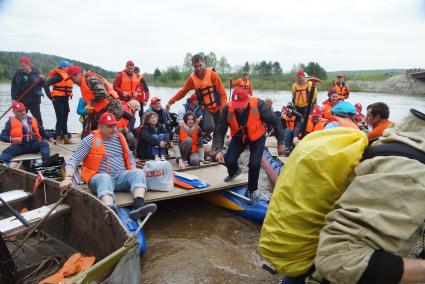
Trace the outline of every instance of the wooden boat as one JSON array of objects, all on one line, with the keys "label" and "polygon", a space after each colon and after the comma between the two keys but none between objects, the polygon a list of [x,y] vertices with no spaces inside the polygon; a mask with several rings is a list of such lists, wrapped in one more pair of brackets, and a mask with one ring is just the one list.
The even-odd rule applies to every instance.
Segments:
[{"label": "wooden boat", "polygon": [[137,245],[136,239],[132,237],[118,217],[114,212],[100,202],[96,197],[89,193],[75,188],[67,191],[61,191],[58,182],[46,179],[43,186],[33,193],[37,175],[17,169],[13,169],[0,165],[0,194],[5,201],[18,211],[26,207],[29,211],[22,215],[32,226],[45,216],[47,212],[63,195],[67,195],[35,233],[18,250],[17,245],[29,229],[24,226],[14,217],[10,217],[3,203],[0,203],[0,211],[2,218],[0,222],[0,230],[10,253],[16,250],[12,260],[17,267],[18,275],[22,279],[29,275],[35,270],[47,259],[54,257],[59,257],[66,260],[71,255],[77,252],[87,256],[95,256],[96,260],[94,265],[87,270],[73,277],[70,282],[77,283],[88,283],[102,280],[109,276],[122,256]]}]

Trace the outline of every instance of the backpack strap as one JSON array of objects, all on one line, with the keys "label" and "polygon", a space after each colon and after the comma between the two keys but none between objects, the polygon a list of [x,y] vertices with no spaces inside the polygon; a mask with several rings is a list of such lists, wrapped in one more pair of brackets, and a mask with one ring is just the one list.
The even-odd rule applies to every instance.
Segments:
[{"label": "backpack strap", "polygon": [[367,147],[363,154],[362,161],[368,159],[378,156],[398,156],[405,157],[410,159],[414,159],[424,164],[425,164],[425,153],[413,147],[403,143],[397,142],[392,142],[394,143],[389,143],[378,145],[371,146]]}]

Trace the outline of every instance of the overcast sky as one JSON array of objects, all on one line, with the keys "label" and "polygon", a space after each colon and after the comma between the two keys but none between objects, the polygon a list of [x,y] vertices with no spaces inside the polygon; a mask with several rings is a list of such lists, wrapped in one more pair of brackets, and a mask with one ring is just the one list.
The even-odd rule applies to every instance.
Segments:
[{"label": "overcast sky", "polygon": [[299,0],[295,1],[261,0],[186,0],[114,1],[82,0],[61,1],[27,0],[0,0],[0,50],[38,52],[57,55],[97,65],[110,70],[121,70],[127,60],[132,59],[145,72],[151,73],[157,66],[161,69],[173,65],[182,65],[186,52],[212,51],[219,56],[225,56],[231,65],[242,65],[245,61],[256,62],[263,60],[279,61],[284,70],[289,70],[294,63],[314,61],[318,62],[329,71],[343,70],[425,67],[425,0],[327,0],[315,1]]}]

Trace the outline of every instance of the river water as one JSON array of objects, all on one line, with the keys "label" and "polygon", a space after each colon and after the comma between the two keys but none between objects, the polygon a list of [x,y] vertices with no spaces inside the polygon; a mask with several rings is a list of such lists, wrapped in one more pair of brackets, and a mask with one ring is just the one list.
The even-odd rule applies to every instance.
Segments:
[{"label": "river water", "polygon": [[[149,249],[142,259],[142,271],[144,283],[276,283],[280,277],[272,275],[261,268],[263,261],[258,251],[258,240],[261,226],[239,217],[230,214],[223,210],[208,203],[200,198],[193,197],[160,202],[158,211],[150,220],[145,229]],[[398,123],[412,107],[425,112],[425,96],[412,96],[376,93],[362,93],[358,92],[351,94],[349,101],[362,103],[364,107],[373,102],[382,101],[388,104],[390,108],[390,119]],[[274,103],[274,109],[278,110],[291,99],[291,93],[287,91],[254,91],[255,95],[261,98],[271,98]],[[74,97],[71,101],[71,110],[69,122],[69,128],[71,132],[79,132],[81,127],[75,112],[80,95],[79,88],[74,88]],[[50,129],[54,128],[55,118],[53,107],[47,98],[42,98],[42,113],[46,128]],[[0,114],[10,106],[10,83],[0,83]],[[174,88],[159,88],[151,87],[151,96],[157,96],[166,102],[178,90]],[[262,169],[259,182],[259,190],[267,195],[272,193],[271,183]],[[319,92],[319,102],[325,101],[326,92]],[[246,164],[248,154],[244,153],[240,161],[241,164]],[[171,110],[177,112],[178,106],[183,102],[179,102]],[[0,123],[3,127],[6,118],[3,118]],[[246,173],[246,165],[241,165]]]}]

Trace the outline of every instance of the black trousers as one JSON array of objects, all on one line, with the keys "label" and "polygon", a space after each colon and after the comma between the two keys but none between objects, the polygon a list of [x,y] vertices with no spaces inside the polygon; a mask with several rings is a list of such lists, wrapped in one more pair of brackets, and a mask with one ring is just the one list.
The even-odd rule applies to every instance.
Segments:
[{"label": "black trousers", "polygon": [[238,164],[238,160],[240,156],[245,149],[247,145],[249,145],[250,153],[249,161],[248,168],[249,166],[248,179],[248,190],[252,192],[258,190],[258,182],[260,171],[261,165],[261,161],[266,139],[264,135],[263,137],[254,142],[243,143],[237,139],[232,138],[230,144],[226,153],[224,157],[226,167],[229,175],[234,175],[239,168]]},{"label": "black trousers", "polygon": [[57,97],[55,98],[54,99],[53,104],[56,116],[56,121],[55,132],[56,138],[67,134],[68,132],[67,124],[68,120],[68,116],[70,111],[68,99],[67,97]]},{"label": "black trousers", "polygon": [[43,123],[41,115],[40,107],[40,103],[33,103],[31,104],[25,104],[25,105],[27,108],[27,112],[30,111],[32,116],[36,119],[38,123],[40,128],[43,128]]}]

